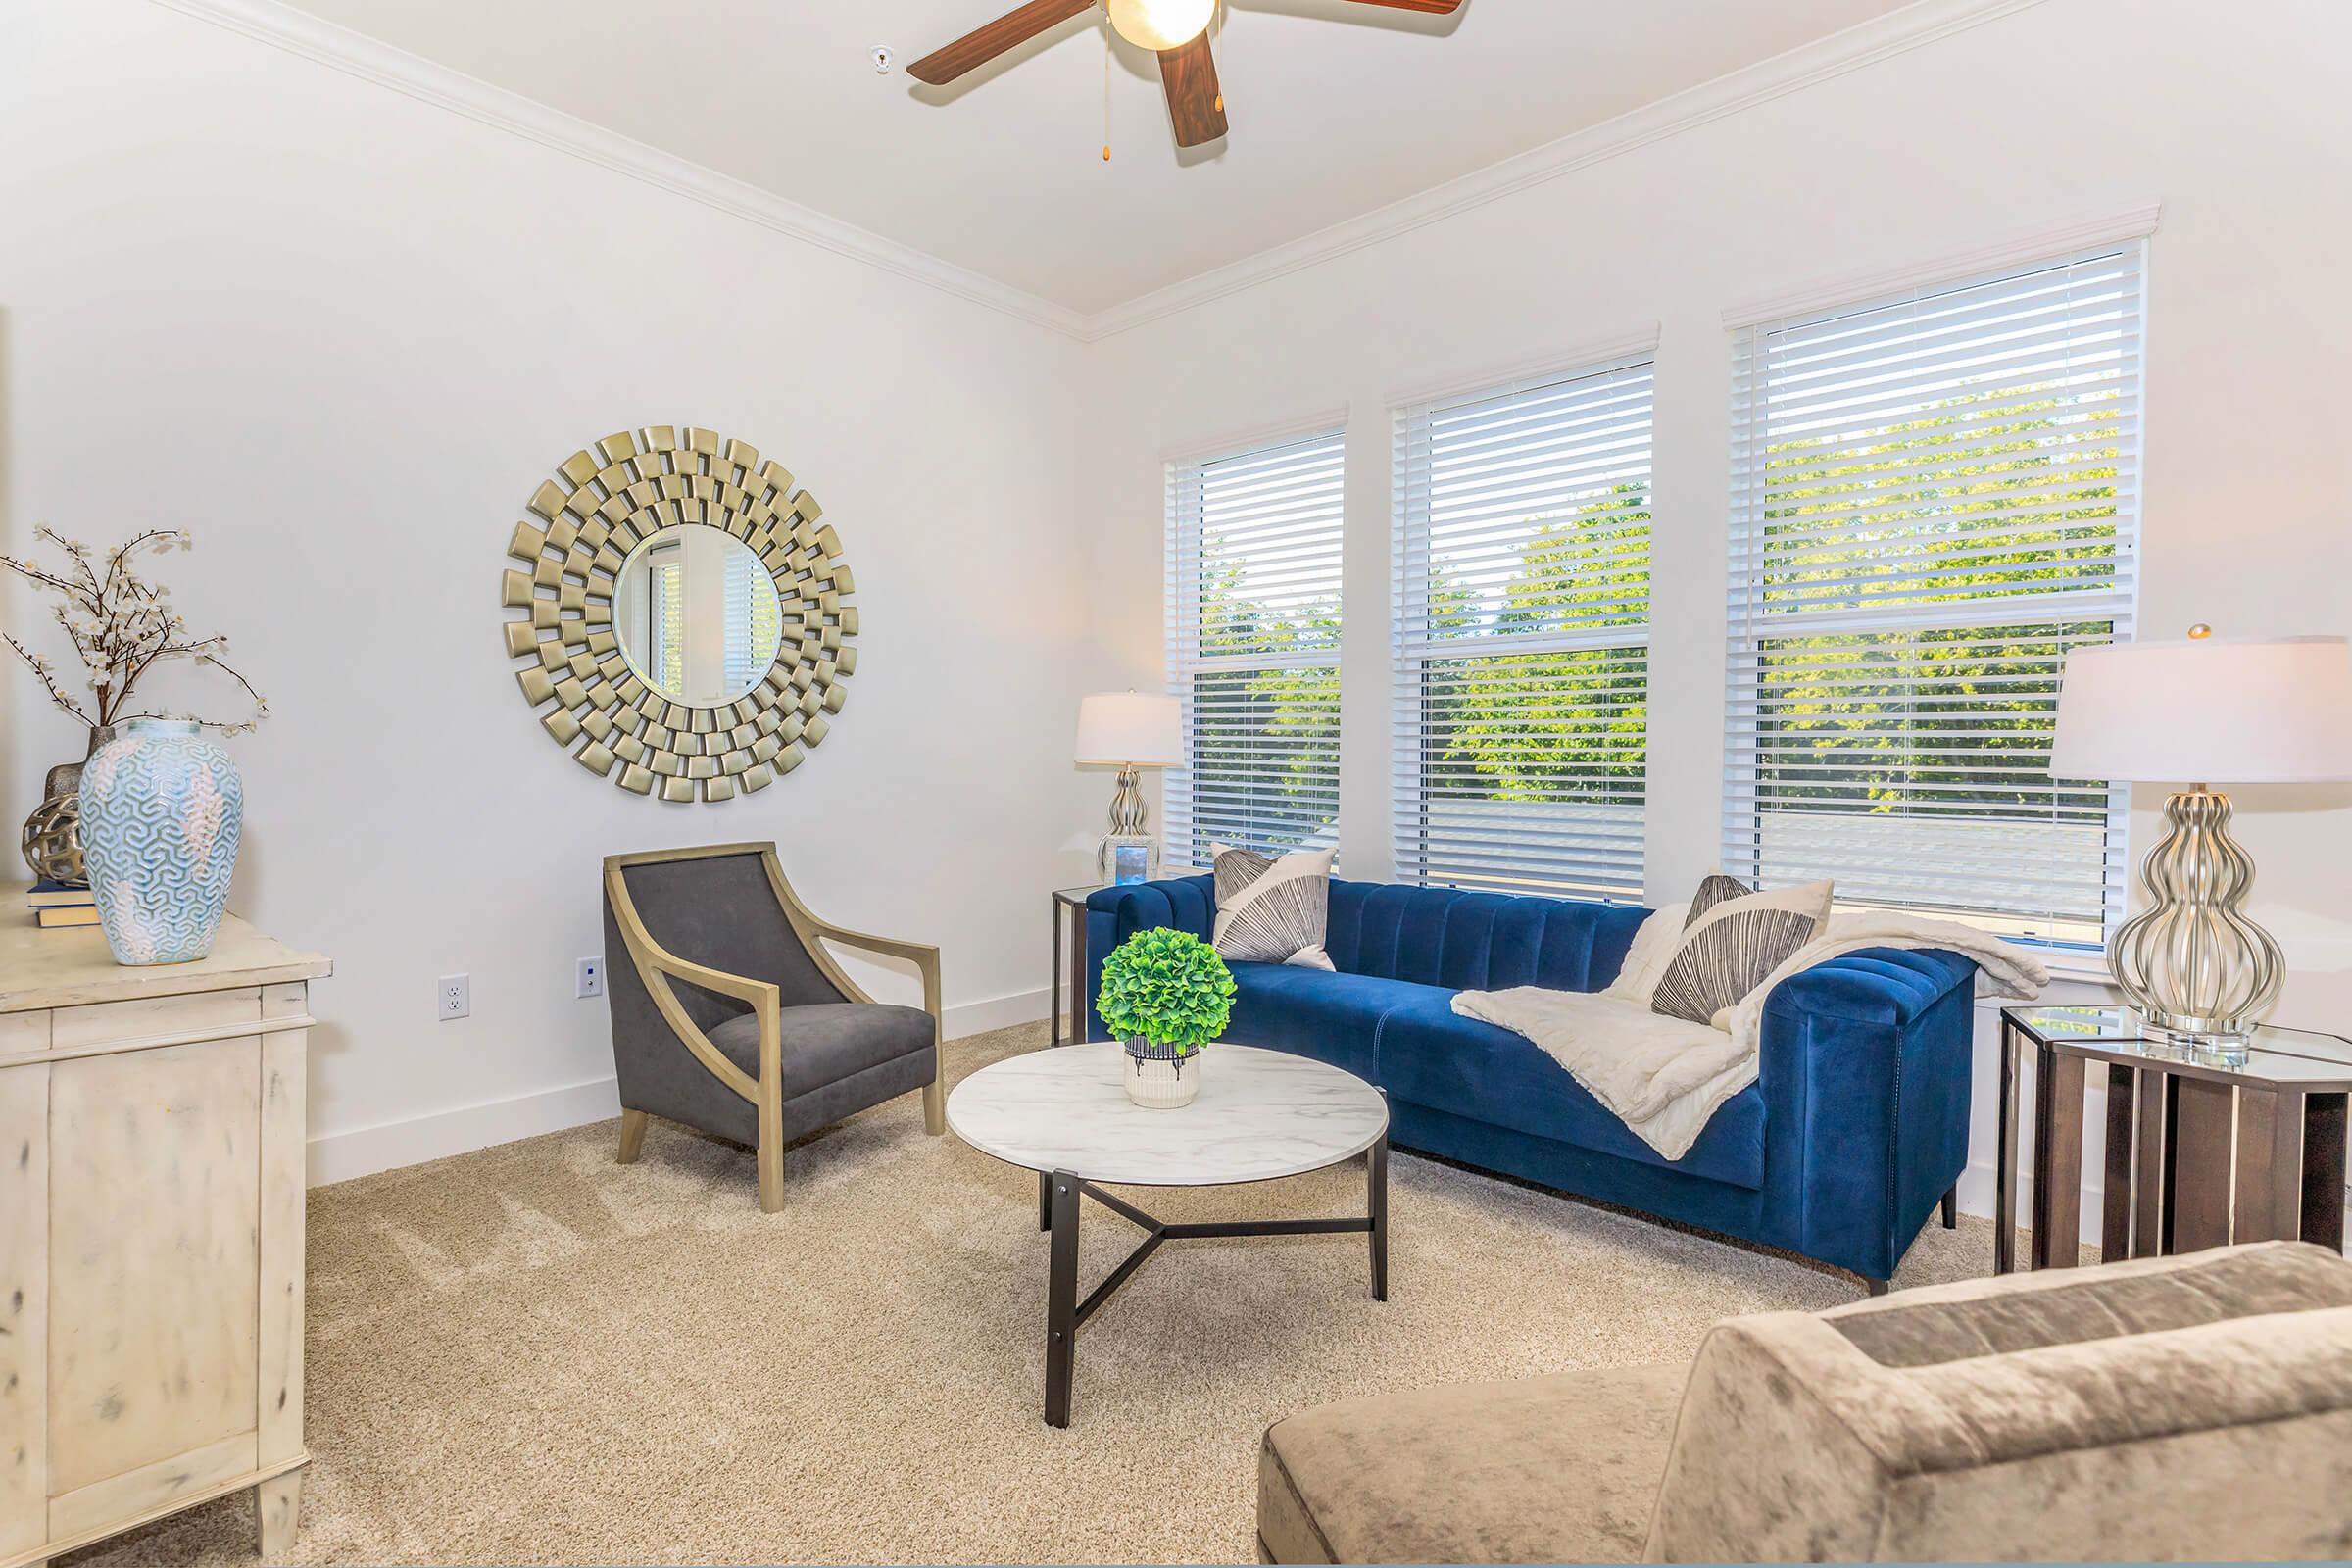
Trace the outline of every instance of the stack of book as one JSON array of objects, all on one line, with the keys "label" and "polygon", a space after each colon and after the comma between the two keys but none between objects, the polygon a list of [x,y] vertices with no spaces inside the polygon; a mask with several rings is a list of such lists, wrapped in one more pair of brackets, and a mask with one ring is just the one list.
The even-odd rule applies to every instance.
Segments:
[{"label": "stack of book", "polygon": [[44,881],[33,885],[26,901],[41,928],[97,926],[101,922],[90,886]]}]

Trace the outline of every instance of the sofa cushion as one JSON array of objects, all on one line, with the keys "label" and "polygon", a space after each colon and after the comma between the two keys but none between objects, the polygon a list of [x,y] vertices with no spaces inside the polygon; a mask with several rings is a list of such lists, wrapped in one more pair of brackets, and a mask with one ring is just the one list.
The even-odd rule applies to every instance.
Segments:
[{"label": "sofa cushion", "polygon": [[1690,1173],[1752,1190],[1762,1188],[1765,1106],[1759,1085],[1751,1084],[1721,1105],[1681,1160],[1667,1160],[1584,1089],[1557,1061],[1522,1035],[1451,1011],[1452,992],[1425,992],[1398,1000],[1382,1024],[1379,1056],[1382,1086],[1396,1100],[1658,1167]]},{"label": "sofa cushion", "polygon": [[1258,1531],[1263,1555],[1275,1562],[1443,1563],[1636,1561],[1642,1553],[1686,1373],[1679,1365],[1577,1372],[1522,1381],[1441,1387],[1349,1401],[1294,1415],[1269,1427],[1260,1446]]},{"label": "sofa cushion", "polygon": [[1435,997],[1442,1003],[1451,994],[1399,981],[1278,964],[1235,961],[1229,965],[1237,990],[1225,1039],[1309,1056],[1381,1085],[1377,1041],[1382,1018],[1403,1003]]},{"label": "sofa cushion", "polygon": [[[789,1101],[864,1070],[915,1053],[928,1053],[937,1039],[935,1022],[928,1011],[897,1004],[842,1003],[785,1006],[779,1009],[780,1072],[784,1100]],[[733,1063],[756,1080],[760,1074],[758,1018],[747,1010],[708,1031],[710,1041]]]}]

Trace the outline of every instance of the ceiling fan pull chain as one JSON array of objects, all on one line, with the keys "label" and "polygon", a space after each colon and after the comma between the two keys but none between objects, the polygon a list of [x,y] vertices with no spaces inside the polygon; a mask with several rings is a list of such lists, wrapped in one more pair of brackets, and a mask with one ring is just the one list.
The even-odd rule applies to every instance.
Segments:
[{"label": "ceiling fan pull chain", "polygon": [[1105,13],[1103,26],[1103,143],[1102,157],[1104,162],[1111,162],[1111,104],[1112,47],[1108,26],[1107,13]]},{"label": "ceiling fan pull chain", "polygon": [[[1211,15],[1212,42],[1218,53],[1222,56],[1224,43],[1224,17],[1227,7],[1221,3],[1214,3]],[[1221,115],[1225,112],[1225,102],[1220,83],[1215,99],[1215,112]]]}]

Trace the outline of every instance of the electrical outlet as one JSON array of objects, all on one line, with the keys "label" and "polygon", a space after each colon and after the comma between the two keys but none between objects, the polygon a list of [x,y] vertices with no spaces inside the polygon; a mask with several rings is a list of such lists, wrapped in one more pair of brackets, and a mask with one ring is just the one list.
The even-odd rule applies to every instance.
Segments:
[{"label": "electrical outlet", "polygon": [[441,1021],[466,1018],[470,1013],[470,992],[469,975],[460,974],[441,977],[437,982],[437,1014]]},{"label": "electrical outlet", "polygon": [[603,996],[605,991],[604,968],[601,957],[591,956],[577,959],[575,985],[575,999],[591,999]]}]

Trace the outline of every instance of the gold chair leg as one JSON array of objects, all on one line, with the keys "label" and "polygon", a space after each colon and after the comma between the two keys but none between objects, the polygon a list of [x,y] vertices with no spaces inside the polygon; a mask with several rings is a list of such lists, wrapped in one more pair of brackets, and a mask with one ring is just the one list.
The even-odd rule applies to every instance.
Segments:
[{"label": "gold chair leg", "polygon": [[649,1122],[648,1114],[640,1110],[623,1108],[621,1115],[619,1146],[615,1162],[626,1164],[636,1162],[639,1158]]},{"label": "gold chair leg", "polygon": [[945,1095],[943,1054],[940,1067],[932,1080],[923,1087],[922,1096],[924,1118],[926,1133],[932,1136],[942,1135],[946,1130],[944,1107]]},{"label": "gold chair leg", "polygon": [[760,1209],[766,1213],[775,1213],[782,1209],[784,1202],[783,1174],[783,1152],[778,1140],[763,1137],[757,1151],[758,1175]]}]

